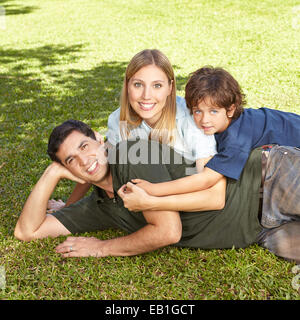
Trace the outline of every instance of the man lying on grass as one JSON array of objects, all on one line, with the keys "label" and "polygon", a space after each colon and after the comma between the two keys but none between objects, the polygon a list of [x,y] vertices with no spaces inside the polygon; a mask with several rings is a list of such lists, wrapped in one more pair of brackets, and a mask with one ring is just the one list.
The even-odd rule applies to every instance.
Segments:
[{"label": "man lying on grass", "polygon": [[[54,129],[49,139],[48,153],[53,161],[44,172],[32,191],[25,204],[15,229],[15,237],[26,242],[34,239],[116,228],[120,228],[129,233],[125,236],[103,241],[93,237],[69,237],[55,249],[65,257],[97,256],[95,257],[134,255],[154,250],[169,245],[209,249],[214,248],[242,248],[257,242],[277,255],[296,262],[300,261],[300,220],[298,215],[288,215],[283,223],[278,227],[270,229],[263,228],[260,223],[261,215],[259,193],[261,182],[261,148],[255,149],[250,156],[239,181],[227,179],[226,202],[224,209],[192,212],[166,211],[158,211],[131,212],[125,208],[122,199],[127,191],[124,186],[126,182],[138,178],[156,183],[184,177],[194,164],[188,163],[173,150],[154,141],[123,141],[114,149],[110,150],[108,155],[104,144],[96,139],[93,131],[81,121],[69,120]],[[91,195],[71,205],[51,214],[46,214],[47,204],[56,185],[63,177],[82,183],[87,181],[96,187]],[[280,147],[271,149],[269,159],[273,159],[271,153],[286,152],[296,159],[291,170],[300,170],[299,150],[287,147]],[[199,199],[210,196],[210,189],[193,194]],[[219,192],[225,192],[225,184],[219,184],[211,188],[219,188]],[[185,201],[189,195],[176,195],[177,201]],[[294,189],[296,200],[300,195],[299,184]],[[154,164],[150,164],[153,159],[160,159]]]}]

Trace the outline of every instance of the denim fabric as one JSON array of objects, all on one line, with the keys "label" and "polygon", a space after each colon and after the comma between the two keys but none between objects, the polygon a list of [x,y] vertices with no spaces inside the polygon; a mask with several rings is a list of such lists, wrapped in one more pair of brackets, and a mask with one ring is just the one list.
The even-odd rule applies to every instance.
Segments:
[{"label": "denim fabric", "polygon": [[278,227],[285,223],[297,220],[300,220],[300,151],[298,148],[282,146],[274,146],[270,151],[267,163],[266,174],[264,185],[262,215],[261,223],[264,228],[271,228]]},{"label": "denim fabric", "polygon": [[258,238],[257,241],[259,245],[267,249],[274,254],[287,260],[295,262],[300,264],[300,221],[294,221],[292,222],[285,223],[279,227],[274,228],[270,229],[263,229]]},{"label": "denim fabric", "polygon": [[264,227],[257,240],[258,244],[262,246],[278,256],[293,261],[300,262],[300,151],[298,148],[279,146],[275,146],[270,151],[267,164],[263,195],[263,205],[261,223]]}]

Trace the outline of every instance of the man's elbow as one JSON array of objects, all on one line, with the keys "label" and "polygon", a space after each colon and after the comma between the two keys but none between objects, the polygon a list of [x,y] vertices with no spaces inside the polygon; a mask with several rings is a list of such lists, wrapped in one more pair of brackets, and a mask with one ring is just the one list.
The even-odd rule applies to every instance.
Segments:
[{"label": "man's elbow", "polygon": [[23,232],[23,231],[18,224],[17,224],[14,231],[14,237],[17,239],[21,241],[29,241],[33,240],[33,235],[30,235]]},{"label": "man's elbow", "polygon": [[166,241],[166,245],[169,245],[174,244],[179,242],[182,236],[182,225],[178,226],[169,227],[164,234],[165,235],[164,240]]},{"label": "man's elbow", "polygon": [[170,241],[169,245],[170,244],[174,244],[179,242],[182,236],[182,232],[176,232],[178,233],[173,233],[169,239]]}]

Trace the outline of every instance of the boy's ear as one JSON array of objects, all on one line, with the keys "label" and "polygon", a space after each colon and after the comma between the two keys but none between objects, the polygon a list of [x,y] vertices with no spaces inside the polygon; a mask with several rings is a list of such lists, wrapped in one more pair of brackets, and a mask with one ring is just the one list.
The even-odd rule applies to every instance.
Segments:
[{"label": "boy's ear", "polygon": [[232,118],[235,112],[236,108],[236,107],[233,103],[227,111],[227,117]]},{"label": "boy's ear", "polygon": [[95,136],[97,141],[101,143],[99,144],[103,144],[104,143],[104,139],[100,133],[95,131],[94,132]]}]

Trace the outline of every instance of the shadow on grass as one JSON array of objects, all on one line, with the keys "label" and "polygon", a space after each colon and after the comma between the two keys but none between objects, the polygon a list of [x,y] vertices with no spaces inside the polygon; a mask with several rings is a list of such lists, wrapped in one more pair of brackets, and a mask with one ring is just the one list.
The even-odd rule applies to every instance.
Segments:
[{"label": "shadow on grass", "polygon": [[16,4],[12,1],[4,0],[0,0],[0,7],[3,7],[5,15],[13,15],[28,14],[33,12],[34,11],[39,9],[39,7],[35,6],[27,6]]},{"label": "shadow on grass", "polygon": [[[69,118],[75,118],[87,121],[91,125],[96,127],[106,127],[108,115],[118,107],[123,78],[128,62],[113,61],[103,62],[97,66],[88,70],[76,69],[66,69],[64,66],[70,63],[76,63],[82,54],[83,44],[70,46],[58,45],[50,45],[22,50],[12,49],[0,49],[0,63],[7,68],[8,72],[0,74],[0,112],[2,125],[0,129],[0,135],[8,131],[12,135],[17,134],[14,129],[28,132],[25,140],[36,134],[40,137],[40,133],[46,130],[48,135],[50,128]],[[184,90],[185,77],[178,76],[177,81],[177,90]],[[14,139],[9,138],[10,142]]]},{"label": "shadow on grass", "polygon": [[40,67],[52,66],[68,62],[68,63],[75,62],[78,57],[75,53],[79,52],[83,47],[82,43],[78,45],[67,46],[63,45],[48,45],[36,48],[24,49],[20,50],[14,49],[0,49],[0,63],[3,64],[15,63],[18,66],[14,66],[10,69],[10,73],[13,74],[16,72],[20,72],[27,69],[30,64],[36,60],[39,62]]},{"label": "shadow on grass", "polygon": [[77,61],[83,45],[66,46],[60,45],[49,45],[37,48],[21,50],[12,49],[0,50],[0,63],[9,71],[0,75],[0,109],[2,116],[2,122],[14,122],[15,126],[29,122],[33,123],[44,119],[46,122],[55,118],[59,121],[63,118],[70,117],[91,116],[91,119],[105,113],[106,105],[110,112],[118,105],[117,101],[121,87],[123,74],[127,63],[113,61],[104,63],[90,70],[71,69],[62,71],[59,65],[66,65]]}]

